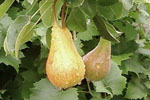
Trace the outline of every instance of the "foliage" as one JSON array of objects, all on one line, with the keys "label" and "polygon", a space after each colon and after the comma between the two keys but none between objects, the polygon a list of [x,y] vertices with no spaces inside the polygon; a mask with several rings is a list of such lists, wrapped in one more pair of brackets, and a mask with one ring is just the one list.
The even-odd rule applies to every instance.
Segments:
[{"label": "foliage", "polygon": [[67,3],[66,23],[68,28],[70,29],[73,36],[74,42],[79,53],[83,56],[96,46],[100,37],[104,37],[112,42],[112,61],[110,73],[105,78],[100,81],[87,83],[84,79],[81,84],[65,90],[57,89],[47,80],[45,72],[45,65],[49,50],[51,36],[50,38],[51,28],[53,23],[52,8],[51,8],[53,0],[0,0],[0,81],[0,99],[5,100],[75,100],[128,100],[132,99],[139,100],[150,100],[150,0],[58,0],[56,10],[58,19],[61,19],[60,15],[63,2]]}]

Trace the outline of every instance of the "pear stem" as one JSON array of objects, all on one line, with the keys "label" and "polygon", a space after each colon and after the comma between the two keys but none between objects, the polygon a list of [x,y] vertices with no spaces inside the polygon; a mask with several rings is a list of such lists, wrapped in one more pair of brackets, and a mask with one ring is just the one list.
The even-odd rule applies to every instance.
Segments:
[{"label": "pear stem", "polygon": [[52,11],[54,20],[54,25],[58,26],[58,22],[57,21],[55,8],[57,0],[54,0],[52,7]]},{"label": "pear stem", "polygon": [[88,80],[87,79],[87,84],[89,92],[92,96],[94,96],[92,92],[91,93],[91,88]]},{"label": "pear stem", "polygon": [[89,92],[92,97],[93,95],[93,98],[97,99],[93,94],[91,90],[90,83],[91,82],[86,79]]},{"label": "pear stem", "polygon": [[65,22],[65,13],[66,3],[64,2],[62,9],[61,18],[62,16],[62,28],[65,28],[66,27]]}]

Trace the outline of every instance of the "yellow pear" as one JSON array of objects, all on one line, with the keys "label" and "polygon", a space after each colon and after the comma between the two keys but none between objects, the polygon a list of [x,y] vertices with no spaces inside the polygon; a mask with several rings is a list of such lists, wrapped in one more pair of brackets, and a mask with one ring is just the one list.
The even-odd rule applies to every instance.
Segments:
[{"label": "yellow pear", "polygon": [[87,80],[92,81],[98,81],[105,77],[108,73],[110,69],[110,65],[111,61],[110,63],[111,51],[111,42],[102,38],[101,38],[98,45],[93,50],[86,54],[83,58],[86,68],[84,69],[86,69],[85,76]]},{"label": "yellow pear", "polygon": [[49,53],[46,65],[46,73],[49,79],[53,85],[59,88],[68,88],[74,86],[79,83],[80,83],[83,78],[84,78],[85,72],[85,66],[83,61],[82,58],[77,51],[73,42],[71,33],[69,31],[66,27],[60,27],[57,23],[55,19],[55,21],[52,30],[51,36],[51,40],[50,53]]}]

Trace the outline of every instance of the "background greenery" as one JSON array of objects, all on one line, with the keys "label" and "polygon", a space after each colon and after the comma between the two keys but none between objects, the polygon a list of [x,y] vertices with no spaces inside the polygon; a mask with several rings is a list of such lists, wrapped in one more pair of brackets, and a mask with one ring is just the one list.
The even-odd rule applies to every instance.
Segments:
[{"label": "background greenery", "polygon": [[5,100],[128,100],[132,99],[141,100],[150,100],[150,0],[63,0],[58,0],[56,8],[57,14],[59,20],[61,19],[60,14],[62,5],[64,1],[67,2],[67,21],[66,19],[67,26],[71,31],[73,36],[74,42],[81,56],[85,55],[88,52],[94,48],[97,44],[101,35],[112,42],[112,61],[110,73],[102,80],[97,82],[90,82],[90,90],[85,80],[83,80],[81,84],[69,89],[65,90],[56,89],[51,83],[47,80],[45,72],[45,64],[48,54],[48,49],[50,45],[50,36],[53,20],[51,7],[53,0],[0,0],[0,99]]}]

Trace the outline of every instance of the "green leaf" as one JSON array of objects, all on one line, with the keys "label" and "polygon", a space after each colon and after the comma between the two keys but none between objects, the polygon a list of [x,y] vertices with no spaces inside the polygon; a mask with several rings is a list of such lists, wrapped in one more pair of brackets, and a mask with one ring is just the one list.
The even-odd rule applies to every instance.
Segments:
[{"label": "green leaf", "polygon": [[99,33],[95,27],[94,25],[90,24],[88,24],[87,29],[87,30],[83,32],[80,32],[77,34],[77,38],[83,40],[84,41],[88,41],[93,39],[93,36],[98,36],[99,34]]},{"label": "green leaf", "polygon": [[137,52],[144,55],[150,56],[150,49],[139,48]]},{"label": "green leaf", "polygon": [[58,95],[58,91],[47,79],[43,79],[38,82],[34,83],[34,88],[31,89],[32,93],[30,96],[30,99],[28,100],[47,100],[51,99],[54,100]]},{"label": "green leaf", "polygon": [[51,100],[49,99],[56,100],[78,100],[78,96],[77,89],[73,88],[71,88],[65,91],[60,91],[53,86],[47,79],[43,79],[38,82],[34,83],[34,85],[35,87],[31,89],[32,91],[32,95],[31,93],[30,98],[29,100]]},{"label": "green leaf", "polygon": [[33,82],[37,81],[41,78],[39,78],[39,74],[37,73],[38,72],[30,69],[29,70],[22,72],[21,75],[24,80],[22,86],[23,84],[22,89],[22,96],[25,98],[29,98],[29,96],[31,93],[30,88],[34,87],[33,86]]},{"label": "green leaf", "polygon": [[121,75],[122,73],[122,72],[118,67],[116,63],[112,61],[111,68],[110,72],[109,73],[104,79],[100,81],[94,82],[94,86],[96,87],[96,91],[99,92],[105,92],[109,94],[112,93],[113,95],[117,95],[122,94],[123,89],[125,88],[126,82],[126,78]]},{"label": "green leaf", "polygon": [[150,97],[146,97],[146,98],[143,99],[145,100],[150,100]]},{"label": "green leaf", "polygon": [[71,12],[71,13],[68,18],[67,21],[67,27],[71,30],[79,32],[82,32],[86,30],[87,29],[86,20],[84,15],[80,9],[78,8],[74,8]]},{"label": "green leaf", "polygon": [[103,6],[109,6],[114,4],[118,2],[118,0],[97,0],[97,4]]},{"label": "green leaf", "polygon": [[33,27],[34,27],[32,23],[25,25],[20,32],[17,38],[15,45],[15,55],[17,59],[18,57],[18,53],[20,46],[26,42],[30,39],[31,39],[33,32]]},{"label": "green leaf", "polygon": [[115,22],[114,24],[120,31],[125,33],[125,36],[127,41],[136,40],[138,33],[134,27],[130,24],[129,23]]},{"label": "green leaf", "polygon": [[88,17],[90,17],[91,18],[95,16],[96,14],[96,5],[95,7],[96,3],[96,0],[84,0],[84,2],[81,7],[81,11],[82,9],[86,15],[87,13]]},{"label": "green leaf", "polygon": [[132,53],[136,51],[138,47],[138,45],[135,41],[131,41],[127,42],[125,38],[123,37],[120,38],[120,43],[118,44],[113,45],[112,48],[112,54],[118,55],[125,54]]},{"label": "green leaf", "polygon": [[10,54],[14,55],[13,54],[15,50],[15,45],[18,35],[21,31],[24,26],[29,23],[29,17],[25,16],[21,16],[17,17],[15,21],[10,25],[7,31],[7,35],[5,39],[4,48],[7,48],[7,50],[5,49],[6,54],[10,53]]},{"label": "green leaf", "polygon": [[78,96],[77,89],[75,88],[71,88],[65,91],[61,91],[59,94],[58,98],[55,100],[78,100]]},{"label": "green leaf", "polygon": [[142,98],[147,96],[148,91],[141,82],[141,80],[136,77],[132,77],[131,81],[128,83],[128,85],[126,93],[125,98],[132,99],[142,99]]},{"label": "green leaf", "polygon": [[14,57],[9,55],[5,56],[5,53],[2,48],[0,51],[0,63],[3,63],[7,65],[11,65],[18,73],[19,69],[19,64],[21,64],[21,61],[20,60],[16,60]]},{"label": "green leaf", "polygon": [[144,83],[147,88],[150,89],[150,80]]},{"label": "green leaf", "polygon": [[125,10],[122,4],[123,3],[117,2],[119,3],[114,3],[116,4],[108,6],[104,6],[98,5],[98,2],[97,4],[97,14],[101,16],[103,16],[108,19],[113,20],[122,18],[126,16],[127,16],[128,12],[129,11]]},{"label": "green leaf", "polygon": [[105,21],[107,20],[105,20],[101,17],[97,15],[93,18],[95,24],[97,28],[97,29],[102,36],[104,38],[111,41],[119,42],[120,41],[116,38],[120,35],[119,34],[112,25],[107,22]]},{"label": "green leaf", "polygon": [[125,96],[121,95],[118,95],[120,96],[112,96],[114,97],[110,100],[129,100],[123,97]]},{"label": "green leaf", "polygon": [[85,0],[65,0],[63,1],[67,2],[68,5],[72,7],[76,7],[81,5],[84,1]]},{"label": "green leaf", "polygon": [[78,96],[79,100],[87,100],[86,95],[86,94],[87,93],[83,92],[80,91],[84,91],[84,87],[79,86],[77,87],[79,95]]},{"label": "green leaf", "polygon": [[4,99],[2,97],[2,93],[3,94],[8,90],[0,90],[0,99]]},{"label": "green leaf", "polygon": [[121,67],[121,69],[122,69],[124,74],[128,74],[128,71],[135,72],[136,74],[141,73],[145,73],[146,71],[146,69],[144,67],[140,62],[137,57],[132,57],[131,59],[124,61]]},{"label": "green leaf", "polygon": [[115,38],[119,37],[122,33],[122,32],[117,31],[114,26],[110,24],[107,22],[106,23],[106,27],[108,32],[112,34],[111,35],[115,37]]},{"label": "green leaf", "polygon": [[[52,8],[53,0],[43,0],[39,3],[39,7],[41,7],[40,12],[40,13],[42,17],[42,21],[44,25],[48,27],[52,26],[53,22]],[[56,11],[57,17],[59,15],[61,8],[63,4],[62,0],[58,0],[58,2],[56,4]]]},{"label": "green leaf", "polygon": [[32,70],[28,70],[21,73],[22,78],[23,76],[24,81],[27,81],[32,83],[33,82],[38,80],[39,78],[39,76],[37,72]]},{"label": "green leaf", "polygon": [[46,33],[46,43],[48,48],[50,48],[51,40],[50,42],[51,38],[51,29],[49,28]]},{"label": "green leaf", "polygon": [[0,6],[0,20],[1,18],[7,11],[13,3],[15,0],[5,0]]},{"label": "green leaf", "polygon": [[7,30],[9,26],[12,22],[12,20],[9,16],[8,18],[8,15],[4,15],[0,20],[0,50],[2,48],[5,37],[6,36]]},{"label": "green leaf", "polygon": [[108,99],[106,98],[108,97],[103,98],[102,95],[101,95],[98,93],[94,91],[92,91],[92,95],[93,97],[89,100],[110,100]]},{"label": "green leaf", "polygon": [[120,0],[118,1],[122,2],[123,5],[126,10],[130,10],[133,6],[134,0]]},{"label": "green leaf", "polygon": [[35,0],[26,0],[32,5],[34,1]]},{"label": "green leaf", "polygon": [[42,24],[40,24],[40,26],[39,24],[35,30],[36,34],[36,35],[40,36],[40,40],[42,44],[46,47],[48,47],[47,40],[46,41],[47,37],[48,39],[47,34],[50,35],[51,31],[50,33],[47,33],[48,29],[48,27],[46,27]]},{"label": "green leaf", "polygon": [[26,0],[24,0],[22,3],[22,5],[24,8],[29,9],[32,5]]},{"label": "green leaf", "polygon": [[[3,30],[7,30],[7,29],[9,26],[13,21],[8,15],[9,14],[5,14],[0,20],[0,25],[1,25],[0,29]],[[6,33],[5,32],[5,34],[6,34]]]},{"label": "green leaf", "polygon": [[75,47],[76,45],[77,50],[82,57],[84,55],[84,51],[82,49],[83,45],[80,39],[75,39],[74,41]]},{"label": "green leaf", "polygon": [[117,65],[121,65],[121,62],[130,58],[131,55],[134,55],[131,53],[127,54],[117,55],[113,55],[112,57],[113,61],[117,63]]},{"label": "green leaf", "polygon": [[19,8],[17,7],[11,7],[8,11],[8,15],[13,19],[14,19],[19,15],[18,11],[19,13]]},{"label": "green leaf", "polygon": [[7,33],[7,35],[4,42],[4,49],[7,55],[8,54],[15,55],[16,57],[17,59],[18,57],[18,52],[21,45],[26,42],[32,37],[33,29],[33,24],[30,23],[30,18],[26,16],[18,16],[14,22],[9,26]]},{"label": "green leaf", "polygon": [[108,87],[107,89],[107,85],[106,87],[102,81],[98,81],[100,82],[94,82],[94,86],[96,87],[96,92],[100,92],[103,93],[104,92],[108,94],[112,95],[111,91]]},{"label": "green leaf", "polygon": [[[46,72],[45,66],[46,64],[47,58],[43,59],[40,58],[42,57],[38,57],[34,62],[34,66],[38,67],[37,68],[38,73],[41,74],[45,74]],[[48,55],[47,54],[47,56],[48,56]]]},{"label": "green leaf", "polygon": [[41,51],[40,56],[41,60],[43,58],[47,58],[49,53],[49,49],[47,47],[43,46],[41,46],[41,50],[39,51]]}]

